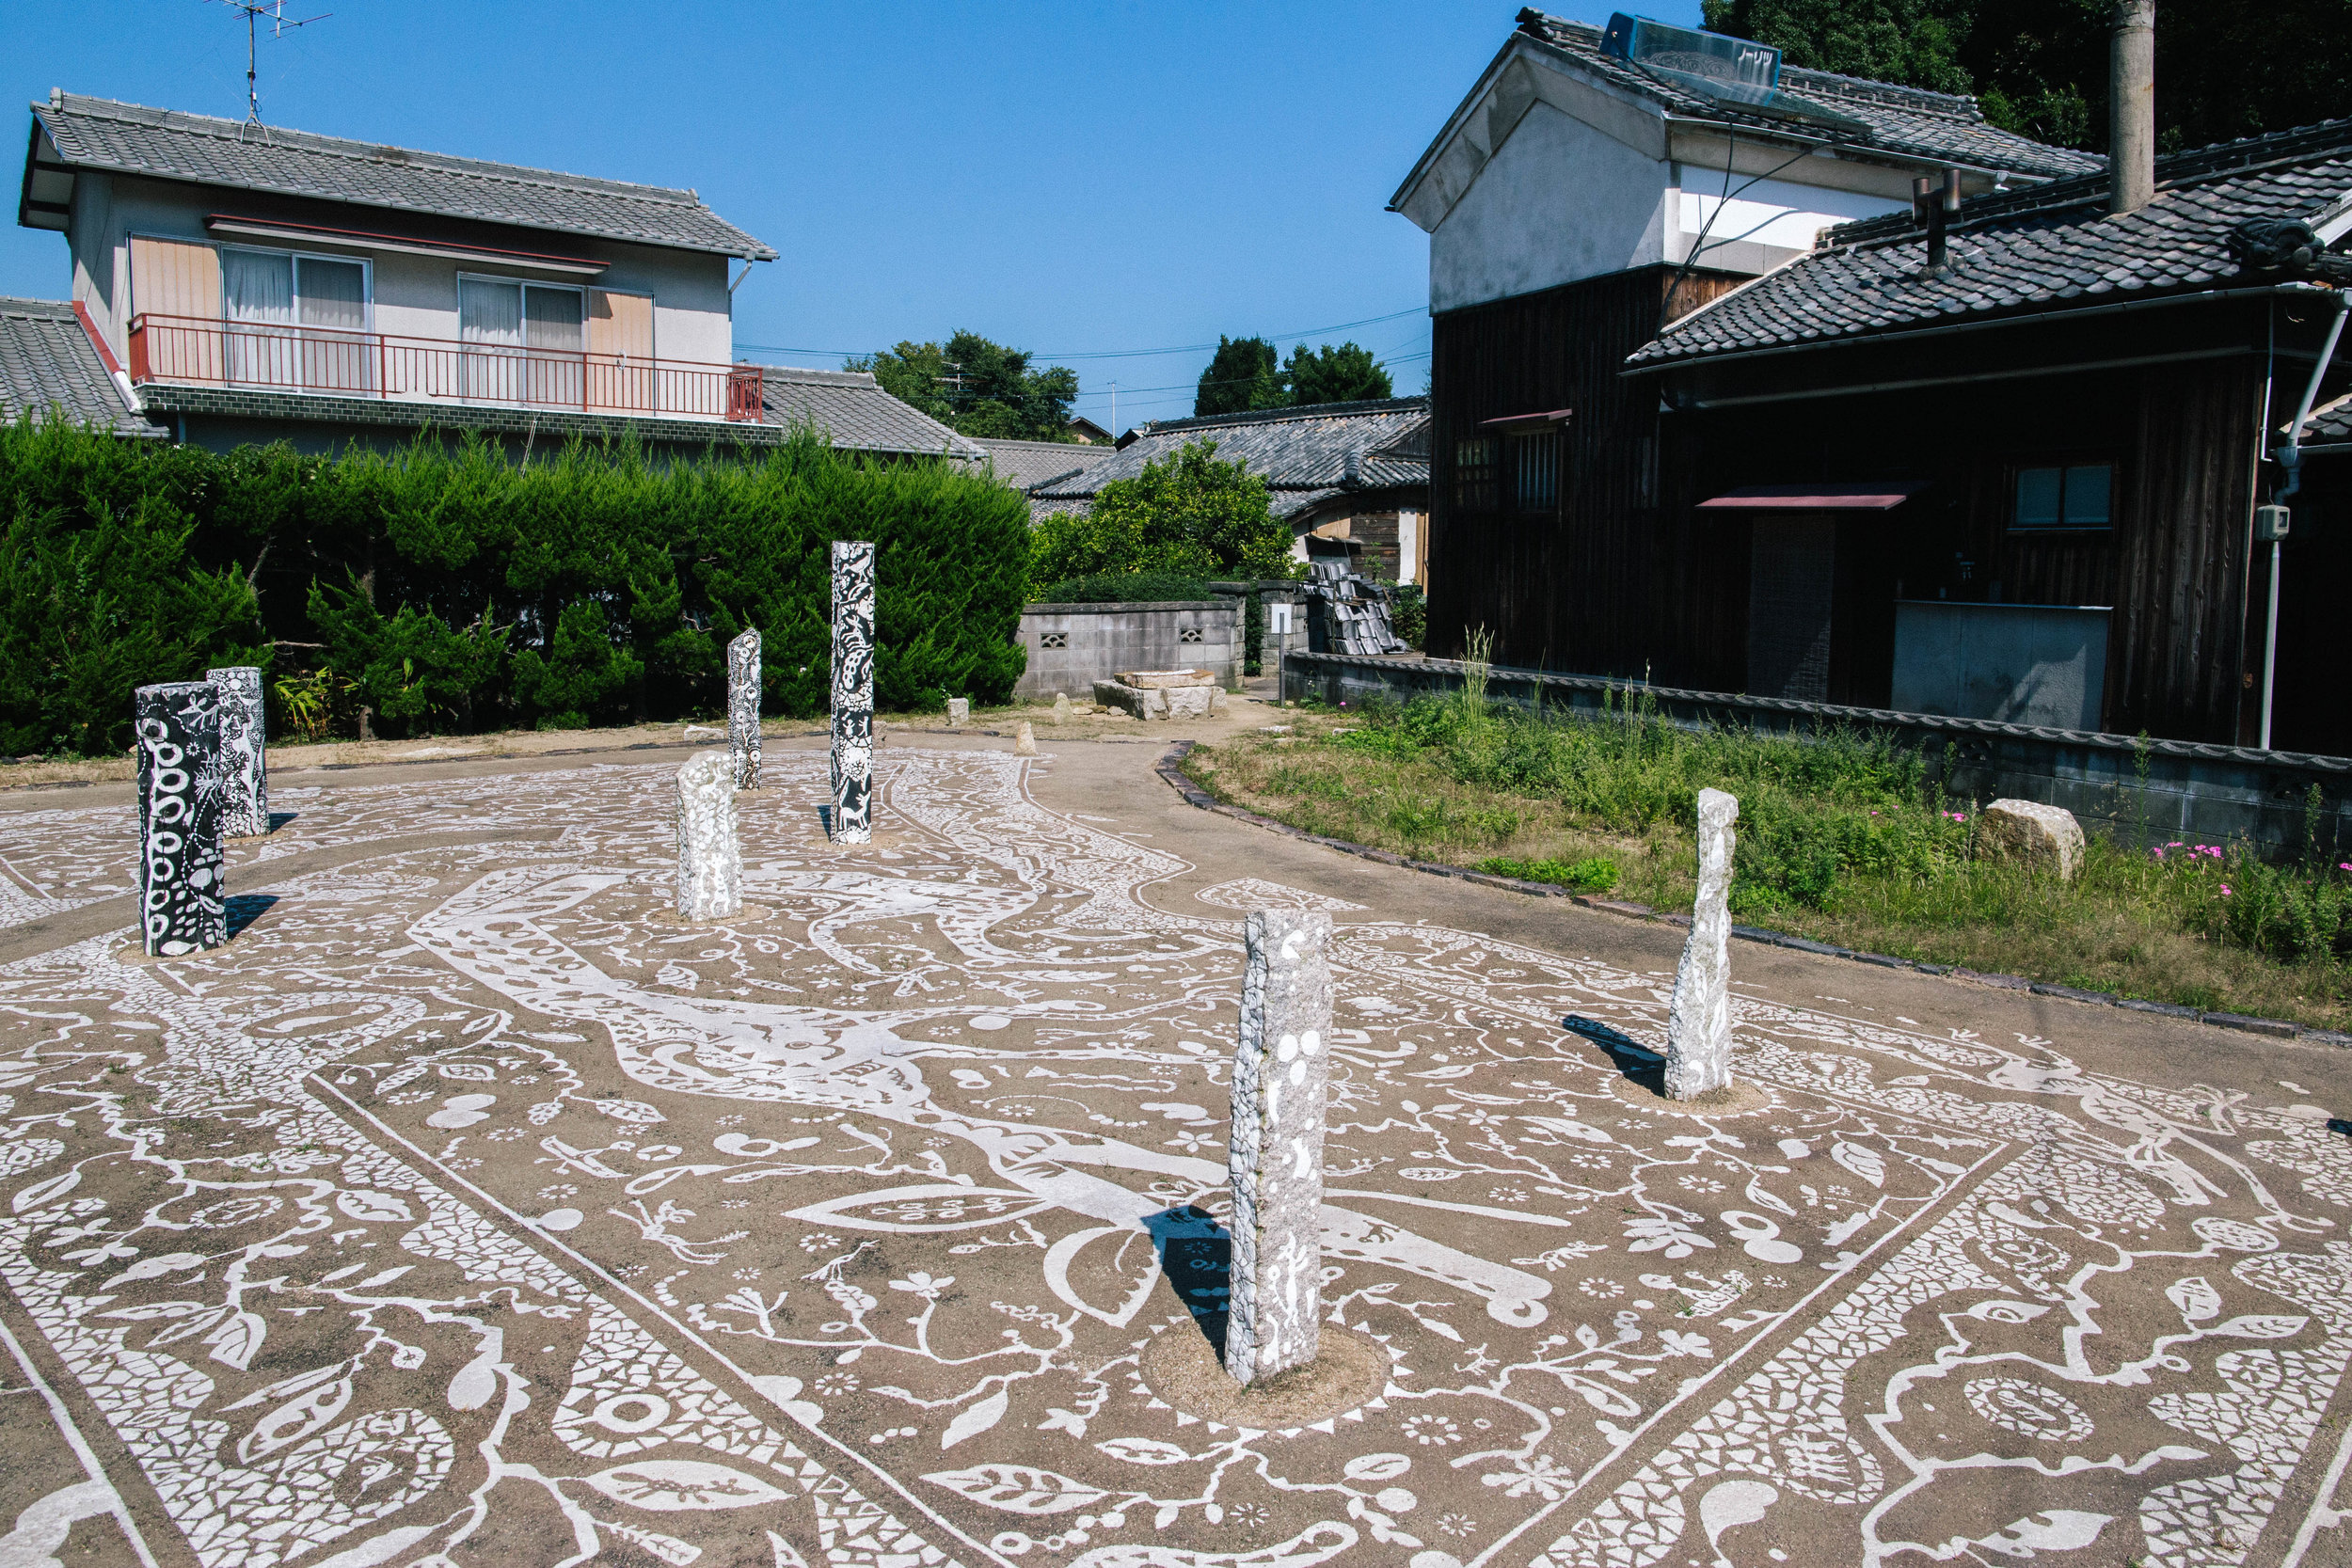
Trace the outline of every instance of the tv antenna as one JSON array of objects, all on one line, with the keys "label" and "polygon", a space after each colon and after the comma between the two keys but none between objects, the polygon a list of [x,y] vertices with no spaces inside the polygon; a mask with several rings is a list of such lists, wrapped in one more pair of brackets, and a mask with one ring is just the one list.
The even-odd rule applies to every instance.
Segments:
[{"label": "tv antenna", "polygon": [[229,9],[245,14],[248,26],[248,116],[246,124],[254,129],[267,130],[260,119],[257,79],[258,22],[265,17],[272,22],[273,38],[282,38],[285,32],[326,18],[333,13],[326,13],[292,22],[283,17],[284,0],[206,0],[225,5]]}]

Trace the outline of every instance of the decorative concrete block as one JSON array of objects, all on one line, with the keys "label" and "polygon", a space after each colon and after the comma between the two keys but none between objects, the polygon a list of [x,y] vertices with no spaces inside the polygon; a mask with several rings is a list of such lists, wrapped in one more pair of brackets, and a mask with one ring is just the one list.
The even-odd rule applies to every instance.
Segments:
[{"label": "decorative concrete block", "polygon": [[257,667],[231,667],[207,670],[206,680],[220,692],[219,721],[223,780],[221,832],[225,840],[266,835],[270,830],[266,778],[266,721],[262,674]]},{"label": "decorative concrete block", "polygon": [[875,545],[866,541],[835,541],[832,546],[832,744],[831,773],[834,804],[834,835],[838,843],[870,843],[875,604]]},{"label": "decorative concrete block", "polygon": [[144,686],[135,693],[139,849],[135,886],[145,952],[151,956],[177,956],[222,945],[227,940],[221,815],[227,788],[220,748],[222,691],[209,681]]},{"label": "decorative concrete block", "polygon": [[2086,842],[2077,819],[2066,809],[2017,799],[1998,799],[1981,810],[1977,822],[1977,851],[1985,858],[2010,862],[2037,871],[2053,871],[2063,880],[2072,880],[2079,870]]},{"label": "decorative concrete block", "polygon": [[1689,1100],[1727,1087],[1732,1083],[1730,1015],[1728,1002],[1728,940],[1730,925],[1727,904],[1739,804],[1735,796],[1705,788],[1698,794],[1698,882],[1692,920],[1672,991],[1664,1076],[1665,1093],[1674,1100]]},{"label": "decorative concrete block", "polygon": [[1325,1120],[1332,991],[1327,958],[1331,926],[1328,912],[1268,909],[1248,917],[1239,1038],[1232,1069],[1229,1164],[1232,1195],[1230,1296],[1223,1362],[1229,1374],[1246,1386],[1313,1360],[1318,1345]]},{"label": "decorative concrete block", "polygon": [[951,727],[961,727],[969,721],[969,703],[966,698],[947,698],[946,706],[947,724]]},{"label": "decorative concrete block", "polygon": [[1032,724],[1026,721],[1017,722],[1015,733],[1014,754],[1022,756],[1037,756],[1038,752]]},{"label": "decorative concrete block", "polygon": [[710,921],[729,918],[740,912],[740,856],[734,804],[736,763],[732,753],[710,751],[697,753],[681,768],[677,776],[677,913],[687,921]]},{"label": "decorative concrete block", "polygon": [[759,788],[762,766],[761,702],[762,696],[762,639],[755,626],[745,630],[727,644],[728,691],[728,751],[734,786],[742,789]]}]

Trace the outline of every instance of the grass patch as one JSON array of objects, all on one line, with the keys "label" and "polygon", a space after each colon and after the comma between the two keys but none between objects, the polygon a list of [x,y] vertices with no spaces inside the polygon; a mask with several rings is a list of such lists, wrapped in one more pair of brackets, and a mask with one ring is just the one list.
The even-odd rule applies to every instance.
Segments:
[{"label": "grass patch", "polygon": [[1878,734],[1836,730],[1804,736],[1679,729],[1636,708],[1588,720],[1535,719],[1488,708],[1474,695],[1348,713],[1341,734],[1333,716],[1302,715],[1293,737],[1248,736],[1193,751],[1185,768],[1211,794],[1303,829],[1427,859],[1686,911],[1693,900],[1695,798],[1700,787],[1724,788],[1741,799],[1731,903],[1739,920],[1836,944],[2147,999],[2352,1029],[2352,868],[2328,863],[2312,845],[2296,864],[2268,864],[2238,846],[2092,838],[2074,882],[1977,856],[1975,802],[1946,800],[1925,777],[1922,758]]}]

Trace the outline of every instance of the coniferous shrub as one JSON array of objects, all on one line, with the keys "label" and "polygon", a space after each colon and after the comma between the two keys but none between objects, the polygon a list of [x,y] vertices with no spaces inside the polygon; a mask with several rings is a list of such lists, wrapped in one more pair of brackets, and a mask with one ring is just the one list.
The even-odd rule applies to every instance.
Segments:
[{"label": "coniferous shrub", "polygon": [[540,448],[519,464],[481,437],[423,436],[399,451],[304,456],[283,444],[218,453],[47,422],[0,426],[0,750],[104,752],[127,745],[131,689],[238,661],[270,665],[273,733],[353,734],[362,707],[386,736],[716,714],[724,705],[723,643],[749,625],[763,631],[766,710],[800,718],[824,711],[829,692],[831,541],[865,537],[878,544],[877,701],[884,708],[938,708],[948,695],[1005,702],[1026,657],[1015,637],[1029,561],[1027,507],[1017,492],[938,460],[885,465],[837,452],[808,431],[769,450],[715,449],[693,460],[656,460],[628,443]]}]

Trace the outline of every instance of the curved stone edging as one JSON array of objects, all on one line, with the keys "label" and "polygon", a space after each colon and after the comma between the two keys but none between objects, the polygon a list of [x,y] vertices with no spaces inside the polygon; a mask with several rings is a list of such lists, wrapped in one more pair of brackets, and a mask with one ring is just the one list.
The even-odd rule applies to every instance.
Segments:
[{"label": "curved stone edging", "polygon": [[[2169,1017],[2251,1034],[2352,1047],[2352,1034],[2309,1029],[2289,1022],[2199,1009],[2028,980],[2024,976],[1992,974],[1851,949],[1757,927],[1734,926],[1730,934],[1738,940],[1898,970],[1907,970],[2071,1001]],[[1181,764],[1198,742],[1185,738],[1173,743],[1154,768],[1189,804],[1305,842],[1390,865],[1535,896],[1564,898],[1581,907],[1640,919],[1687,927],[1689,915],[1662,914],[1645,905],[1569,893],[1557,886],[1418,860],[1327,835],[1311,833],[1258,813],[1218,801],[1183,773]]]}]

